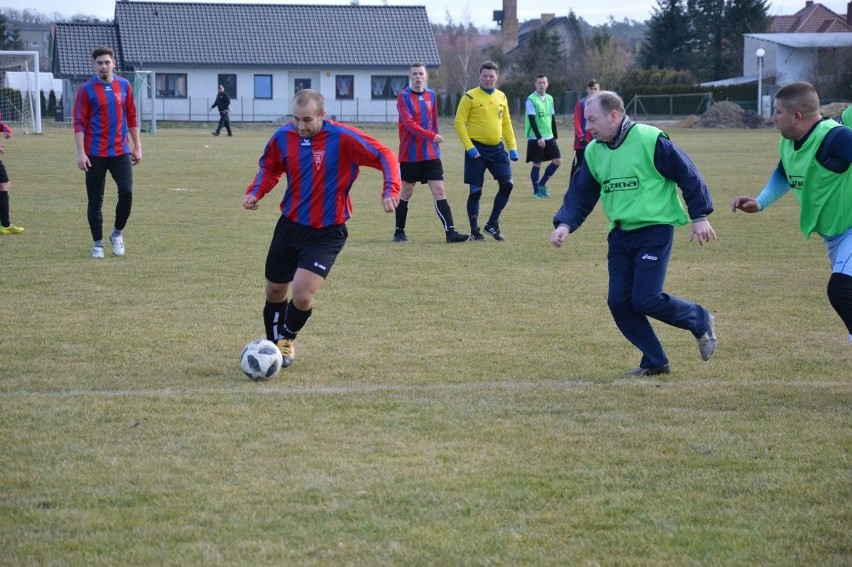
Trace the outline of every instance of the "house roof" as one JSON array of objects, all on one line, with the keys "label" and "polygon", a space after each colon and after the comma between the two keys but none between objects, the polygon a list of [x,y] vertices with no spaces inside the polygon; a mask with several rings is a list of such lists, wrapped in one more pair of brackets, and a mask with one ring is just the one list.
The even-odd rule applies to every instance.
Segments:
[{"label": "house roof", "polygon": [[549,33],[563,29],[573,37],[573,32],[568,24],[568,17],[554,17],[542,25],[540,19],[529,20],[523,23],[519,28],[518,45],[514,48],[505,54],[507,58],[511,58],[521,52],[529,42],[533,33],[543,30]]},{"label": "house roof", "polygon": [[96,46],[111,46],[116,52],[117,67],[121,65],[122,59],[115,26],[111,24],[69,23],[58,23],[55,27],[54,54],[52,71],[55,76],[88,76],[93,74],[92,52]]},{"label": "house roof", "polygon": [[852,47],[852,33],[768,33],[766,34],[744,34],[748,37],[777,44],[788,47],[801,49],[814,48]]},{"label": "house roof", "polygon": [[837,14],[819,3],[806,2],[805,7],[793,15],[773,16],[770,21],[769,33],[817,33],[852,32],[852,26],[848,25],[845,17]]},{"label": "house roof", "polygon": [[127,1],[118,0],[116,4],[115,20],[125,64],[138,68],[153,64],[286,66],[397,66],[419,61],[433,67],[441,63],[424,6],[300,5],[192,3]]}]

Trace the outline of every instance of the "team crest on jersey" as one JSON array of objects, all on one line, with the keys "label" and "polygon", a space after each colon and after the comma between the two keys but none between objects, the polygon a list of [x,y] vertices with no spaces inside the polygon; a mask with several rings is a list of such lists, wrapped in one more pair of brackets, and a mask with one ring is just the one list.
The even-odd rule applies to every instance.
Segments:
[{"label": "team crest on jersey", "polygon": [[324,150],[315,150],[313,153],[314,160],[317,171],[321,168],[324,157]]}]

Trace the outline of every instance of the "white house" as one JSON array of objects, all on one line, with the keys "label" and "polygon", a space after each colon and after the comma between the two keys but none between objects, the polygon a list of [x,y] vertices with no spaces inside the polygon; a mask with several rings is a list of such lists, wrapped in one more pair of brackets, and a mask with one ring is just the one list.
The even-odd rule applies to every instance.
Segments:
[{"label": "white house", "polygon": [[158,120],[207,121],[218,119],[218,113],[210,108],[221,83],[231,98],[231,121],[282,121],[289,113],[293,94],[302,87],[318,90],[325,96],[327,112],[340,120],[367,122],[396,122],[396,94],[407,86],[409,64],[419,61],[434,69],[441,63],[424,6],[404,6],[225,4],[129,1],[117,1],[114,24],[57,24],[53,73],[67,81],[65,104],[71,104],[76,87],[92,75],[91,51],[99,44],[116,48],[120,73],[134,80],[134,91],[144,118],[152,113]]}]

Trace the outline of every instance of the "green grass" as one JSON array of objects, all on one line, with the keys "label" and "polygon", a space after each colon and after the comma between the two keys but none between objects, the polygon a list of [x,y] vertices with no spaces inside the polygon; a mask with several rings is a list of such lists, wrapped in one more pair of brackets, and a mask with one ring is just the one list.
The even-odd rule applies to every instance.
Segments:
[{"label": "green grass", "polygon": [[[208,128],[166,128],[143,138],[144,160],[135,170],[134,210],[125,234],[127,257],[91,260],[83,173],[77,170],[72,132],[50,125],[42,136],[17,136],[6,144],[13,222],[27,228],[21,236],[0,237],[0,329],[0,564],[7,565],[521,565],[849,565],[852,561],[852,434],[852,351],[842,324],[824,297],[829,268],[820,239],[804,241],[797,228],[797,207],[790,196],[758,216],[728,211],[732,196],[758,193],[777,161],[777,132],[671,130],[673,140],[690,153],[708,180],[717,209],[711,219],[720,239],[704,247],[688,243],[687,229],[679,228],[666,289],[712,309],[721,341],[713,361],[702,363],[690,333],[656,325],[673,365],[673,374],[652,380],[625,379],[622,372],[637,365],[640,355],[617,331],[606,306],[605,221],[599,208],[561,251],[548,245],[552,217],[568,179],[567,162],[550,185],[554,200],[532,199],[526,164],[514,164],[517,187],[500,223],[508,241],[446,245],[426,187],[417,188],[408,218],[409,245],[391,244],[393,217],[381,211],[379,175],[365,168],[353,191],[355,210],[349,241],[317,299],[312,319],[299,338],[295,365],[266,384],[251,383],[239,371],[238,356],[243,344],[262,335],[263,264],[282,189],[267,197],[255,213],[239,206],[271,129],[235,127],[235,137],[211,137]],[[460,147],[447,123],[444,160],[449,198],[458,227],[467,227]],[[373,126],[368,129],[395,149],[395,127]],[[116,192],[109,179],[104,210],[109,228]],[[482,211],[489,213],[496,186],[488,181]]]}]

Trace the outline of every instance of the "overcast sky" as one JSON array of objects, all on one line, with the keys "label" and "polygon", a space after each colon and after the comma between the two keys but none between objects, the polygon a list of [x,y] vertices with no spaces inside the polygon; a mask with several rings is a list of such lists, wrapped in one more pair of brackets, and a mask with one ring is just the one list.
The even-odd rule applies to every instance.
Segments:
[{"label": "overcast sky", "polygon": [[[625,18],[641,21],[648,20],[659,3],[655,0],[620,0],[569,2],[562,0],[518,0],[518,17],[522,21],[539,17],[542,12],[565,17],[572,8],[576,15],[595,25],[606,23],[612,15],[619,22]],[[448,11],[454,22],[470,20],[479,27],[493,27],[492,19],[493,11],[502,9],[502,0],[387,0],[387,5],[426,5],[429,20],[435,23],[446,23]],[[113,19],[115,0],[87,0],[80,2],[65,0],[0,0],[0,7],[22,10],[31,8],[46,15],[58,13],[68,17],[79,14],[92,15],[104,19]],[[769,2],[769,15],[792,14],[805,7],[805,0],[776,0]],[[230,3],[303,4],[350,4],[343,0],[287,0],[280,2],[269,0],[227,0]],[[819,3],[841,15],[846,13],[846,0],[826,0]],[[360,0],[360,5],[381,5],[382,0]],[[226,0],[206,0],[210,2],[220,3]]]}]

